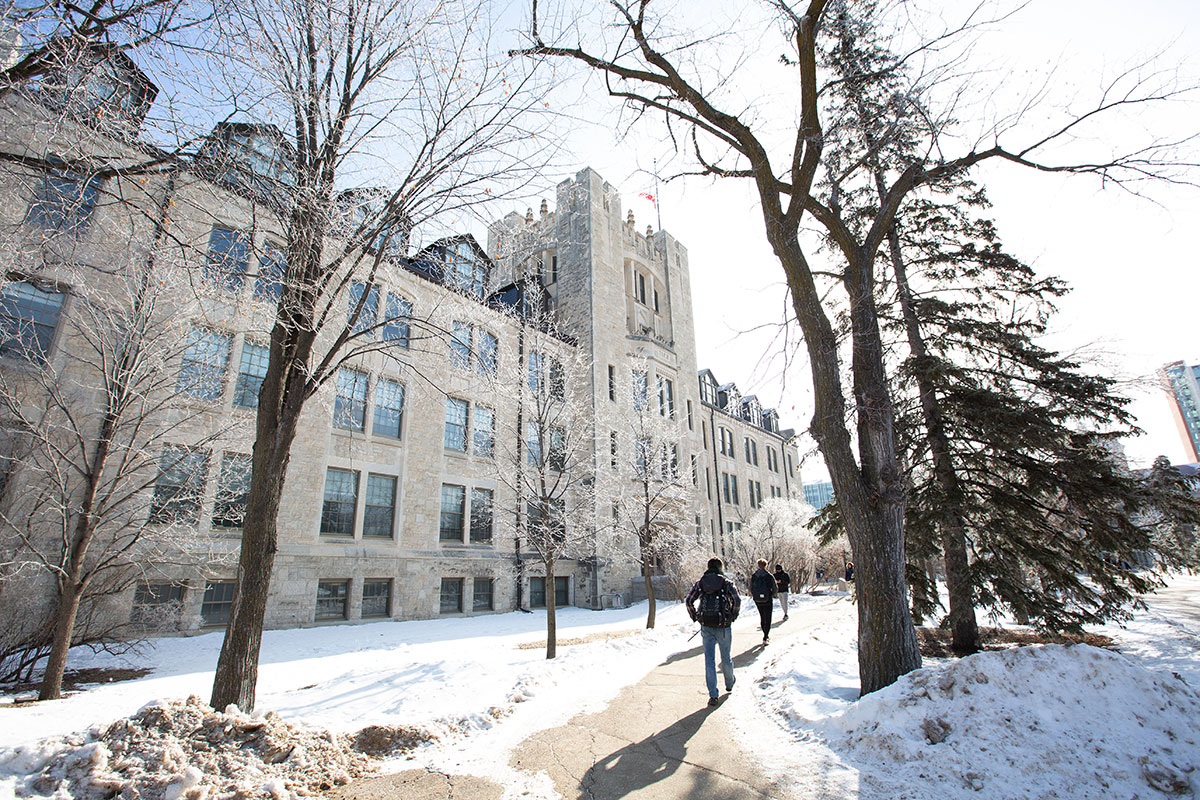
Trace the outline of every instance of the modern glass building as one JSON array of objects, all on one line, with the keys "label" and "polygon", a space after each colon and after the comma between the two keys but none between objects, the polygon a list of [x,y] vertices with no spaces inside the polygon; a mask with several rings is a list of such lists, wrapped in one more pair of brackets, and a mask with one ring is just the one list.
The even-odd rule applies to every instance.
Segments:
[{"label": "modern glass building", "polygon": [[1198,454],[1200,447],[1200,382],[1200,366],[1192,366],[1181,360],[1164,365],[1160,372],[1173,398],[1172,411],[1184,445],[1187,458],[1192,462],[1200,461]]}]

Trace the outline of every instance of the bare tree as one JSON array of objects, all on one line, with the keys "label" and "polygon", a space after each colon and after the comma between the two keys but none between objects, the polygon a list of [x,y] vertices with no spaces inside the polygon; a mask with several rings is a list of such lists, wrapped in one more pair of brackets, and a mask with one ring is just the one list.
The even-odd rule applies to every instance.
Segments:
[{"label": "bare tree", "polygon": [[[0,291],[0,354],[24,364],[0,370],[0,414],[8,447],[0,528],[6,554],[5,581],[40,595],[36,585],[48,579],[53,585],[54,608],[44,630],[35,629],[30,645],[48,655],[39,695],[42,700],[60,697],[68,649],[74,644],[130,635],[113,621],[109,602],[150,571],[212,562],[211,554],[199,552],[194,531],[203,499],[208,452],[206,447],[219,438],[221,429],[200,418],[204,411],[179,400],[204,374],[179,370],[190,341],[182,323],[187,311],[164,297],[184,279],[179,265],[158,249],[131,248],[126,261],[103,270],[84,264],[46,266],[6,280]],[[49,315],[62,313],[57,329],[58,345],[51,355],[49,337],[56,332]],[[162,475],[177,475],[178,481],[163,481]]]},{"label": "bare tree", "polygon": [[[1179,141],[1159,141],[1135,150],[1065,163],[1052,161],[1084,128],[1109,115],[1181,98],[1183,89],[1129,72],[1113,82],[1092,106],[1019,145],[1021,114],[1014,114],[961,154],[954,110],[929,120],[916,158],[895,165],[885,176],[876,213],[866,218],[848,216],[841,205],[842,187],[862,177],[865,164],[848,164],[840,172],[826,160],[826,139],[838,131],[837,80],[824,85],[818,56],[828,16],[864,12],[873,31],[885,30],[872,2],[764,0],[770,33],[750,37],[759,51],[767,40],[789,50],[780,60],[791,72],[799,107],[758,105],[735,90],[742,59],[729,49],[729,37],[678,33],[681,19],[653,14],[648,0],[611,0],[617,36],[588,47],[571,43],[561,45],[540,28],[539,3],[533,0],[528,47],[518,52],[533,59],[565,58],[605,74],[609,94],[627,104],[637,116],[663,114],[675,142],[686,142],[700,175],[747,179],[755,188],[769,242],[786,276],[795,315],[804,336],[814,385],[815,413],[810,428],[828,467],[853,554],[858,590],[860,683],[863,694],[882,688],[921,663],[904,581],[904,482],[897,456],[893,409],[875,296],[875,261],[900,204],[913,189],[988,160],[1004,160],[1038,170],[1094,174],[1116,182],[1177,175]],[[810,217],[832,242],[841,265],[830,278],[838,291],[826,295],[801,238],[801,225]],[[854,403],[847,409],[839,344],[830,314],[844,303],[851,340],[850,377]],[[907,79],[894,101],[902,107],[930,87],[918,77]],[[915,53],[899,53],[887,67],[903,76]]]},{"label": "bare tree", "polygon": [[582,557],[594,552],[603,530],[598,530],[595,496],[594,422],[589,383],[591,367],[590,357],[565,335],[541,297],[541,284],[535,280],[524,283],[522,304],[513,314],[520,325],[519,357],[493,367],[492,385],[498,406],[516,410],[515,415],[502,415],[496,424],[495,461],[497,482],[507,490],[516,507],[496,514],[500,528],[513,536],[519,561],[526,547],[536,555],[544,572],[547,625],[546,658],[556,657],[556,567],[562,559]]},{"label": "bare tree", "polygon": [[811,506],[796,498],[773,497],[766,499],[741,527],[731,535],[727,550],[728,572],[748,583],[750,575],[755,571],[757,559],[763,558],[770,564],[782,564],[790,573],[797,590],[812,582],[821,559],[820,548],[815,533],[807,526],[814,513]]},{"label": "bare tree", "polygon": [[[536,129],[518,127],[524,113],[539,107],[526,76],[489,60],[483,5],[423,4],[398,0],[336,0],[331,3],[283,0],[257,0],[221,5],[218,15],[243,57],[230,74],[248,77],[247,94],[255,113],[287,121],[288,131],[278,153],[284,168],[275,176],[255,175],[281,203],[287,252],[276,316],[270,332],[269,361],[258,400],[252,470],[236,592],[214,682],[212,705],[253,707],[262,629],[277,542],[277,515],[291,450],[304,406],[348,359],[371,349],[402,360],[405,352],[386,336],[390,325],[409,323],[404,309],[381,306],[376,276],[388,259],[406,254],[409,233],[452,211],[465,215],[477,205],[518,189],[544,160]],[[442,263],[432,266],[446,283],[481,297],[486,287],[476,261],[448,250]],[[381,188],[349,196],[341,187],[364,169],[382,175]]]},{"label": "bare tree", "polygon": [[[633,379],[619,400],[625,409],[623,429],[612,433],[608,444],[609,468],[598,470],[599,496],[611,499],[613,520],[620,533],[635,542],[644,587],[649,603],[646,628],[654,628],[656,616],[656,598],[652,579],[674,556],[675,549],[686,540],[685,533],[691,531],[696,477],[694,463],[681,462],[681,444],[686,438],[686,425],[679,417],[672,392],[661,378],[655,392],[649,384],[650,372],[646,359],[632,359]],[[600,453],[605,449],[601,442]]]},{"label": "bare tree", "polygon": [[88,58],[87,53],[102,47],[125,52],[150,44],[169,41],[176,46],[184,45],[184,32],[208,20],[211,10],[182,0],[96,0],[83,4],[60,0],[5,0],[0,7],[0,94],[36,80],[60,81],[72,73],[103,71],[105,66]]}]

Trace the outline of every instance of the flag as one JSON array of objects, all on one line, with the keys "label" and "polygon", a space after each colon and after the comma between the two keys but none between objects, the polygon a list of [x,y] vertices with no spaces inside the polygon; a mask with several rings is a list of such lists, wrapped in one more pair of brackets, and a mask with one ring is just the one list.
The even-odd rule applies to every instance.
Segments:
[{"label": "flag", "polygon": [[656,199],[654,195],[647,192],[641,192],[638,196],[646,199],[650,201],[654,206],[657,210],[657,203]]}]

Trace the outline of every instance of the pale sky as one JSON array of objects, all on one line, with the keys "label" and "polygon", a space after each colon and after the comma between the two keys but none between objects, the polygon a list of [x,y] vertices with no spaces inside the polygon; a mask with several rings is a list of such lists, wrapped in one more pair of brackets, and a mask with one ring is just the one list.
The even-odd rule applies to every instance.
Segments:
[{"label": "pale sky", "polygon": [[[1146,187],[1147,200],[1101,185],[1095,178],[1049,176],[998,164],[977,175],[988,187],[1004,246],[1043,273],[1063,277],[1074,290],[1060,305],[1053,345],[1065,351],[1080,348],[1101,352],[1110,370],[1125,379],[1149,376],[1167,360],[1200,359],[1196,312],[1200,286],[1195,250],[1188,238],[1200,216],[1200,190],[1160,185]],[[699,364],[778,409],[785,427],[806,428],[812,412],[807,362],[798,361],[783,368],[775,329],[785,310],[781,269],[765,243],[761,218],[746,185],[739,182],[692,179],[658,187],[663,226],[689,248]],[[1200,77],[1200,4],[1192,0],[1153,0],[1133,7],[1113,0],[1036,0],[978,43],[969,63],[981,69],[980,82],[1001,85],[1000,93],[981,104],[1000,112],[1014,99],[1004,93],[1042,83],[1053,69],[1051,108],[1079,103],[1094,95],[1104,76],[1169,46],[1160,63]],[[655,191],[650,171],[655,158],[665,159],[670,147],[643,137],[615,142],[612,132],[615,104],[595,81],[576,114],[596,120],[596,126],[576,125],[567,140],[578,168],[588,164],[621,190],[624,205],[634,210],[639,230],[656,223],[652,205],[637,194]],[[1176,464],[1186,459],[1166,398],[1158,389],[1130,387],[1132,409],[1146,435],[1125,444],[1132,464],[1144,465],[1163,452]],[[1111,138],[1143,136],[1169,127],[1200,123],[1200,105],[1171,107],[1166,117],[1139,116],[1093,133],[1098,147]],[[824,478],[824,468],[816,457],[802,468],[805,480]],[[958,3],[943,3],[949,14],[961,13]]]}]

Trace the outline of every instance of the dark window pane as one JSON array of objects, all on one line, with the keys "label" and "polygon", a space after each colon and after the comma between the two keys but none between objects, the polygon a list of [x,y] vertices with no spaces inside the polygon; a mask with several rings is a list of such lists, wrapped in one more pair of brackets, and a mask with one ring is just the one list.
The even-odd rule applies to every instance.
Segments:
[{"label": "dark window pane", "polygon": [[245,342],[242,351],[238,377],[235,384],[233,401],[234,405],[247,408],[257,408],[261,387],[267,372],[269,353],[268,346]]},{"label": "dark window pane", "polygon": [[208,463],[208,455],[205,451],[169,445],[165,450],[161,458],[149,515],[150,521],[156,523],[169,523],[173,522],[196,523],[199,519]]},{"label": "dark window pane", "polygon": [[454,541],[461,542],[463,538],[464,510],[465,500],[465,487],[450,485],[442,485],[439,539],[443,541]]},{"label": "dark window pane", "polygon": [[472,609],[476,611],[493,610],[493,580],[490,578],[478,578],[474,578],[473,587]]},{"label": "dark window pane", "polygon": [[556,607],[564,607],[569,605],[569,577],[555,577],[554,581],[555,585],[555,595]]},{"label": "dark window pane", "polygon": [[490,333],[480,330],[477,334],[478,362],[478,371],[482,374],[495,376],[497,364],[496,360],[498,341],[496,337]]},{"label": "dark window pane", "polygon": [[86,178],[81,174],[69,171],[56,171],[46,175],[29,212],[30,223],[46,231],[66,233],[78,233],[85,229],[91,218],[98,199],[101,178],[96,177]]},{"label": "dark window pane", "polygon": [[201,609],[202,624],[206,626],[224,625],[228,622],[233,602],[236,586],[235,582],[208,582],[206,586]]},{"label": "dark window pane", "polygon": [[346,619],[346,614],[348,591],[348,581],[319,581],[318,586],[315,619]]},{"label": "dark window pane", "polygon": [[409,347],[411,334],[410,323],[412,311],[411,303],[407,300],[392,294],[388,294],[386,299],[385,318],[382,334],[382,339],[401,347]]},{"label": "dark window pane", "polygon": [[455,320],[452,324],[452,337],[450,342],[451,352],[451,363],[458,367],[468,367],[470,359],[472,334],[473,327],[469,324]]},{"label": "dark window pane", "polygon": [[440,613],[456,613],[462,611],[463,578],[442,578],[441,583]]},{"label": "dark window pane", "polygon": [[352,536],[354,532],[354,520],[357,501],[358,472],[333,468],[328,468],[321,519],[320,534]]},{"label": "dark window pane", "polygon": [[477,405],[475,409],[473,435],[473,445],[475,455],[487,457],[492,457],[494,452],[494,412],[489,408]]},{"label": "dark window pane", "polygon": [[375,395],[375,402],[372,432],[376,435],[400,438],[401,434],[404,396],[404,390],[402,384],[386,379],[380,379],[377,384]]},{"label": "dark window pane", "polygon": [[0,355],[12,356],[34,362],[42,362],[49,353],[65,294],[61,292],[47,290],[28,282],[20,281],[6,284],[0,291]]},{"label": "dark window pane", "polygon": [[220,227],[214,227],[210,235],[204,274],[205,278],[225,288],[235,292],[241,290],[248,269],[250,248],[250,238],[247,232]]},{"label": "dark window pane", "polygon": [[363,618],[386,617],[390,615],[391,588],[392,582],[386,579],[370,580],[364,580],[361,615]]},{"label": "dark window pane", "polygon": [[370,474],[368,479],[365,502],[363,533],[364,537],[392,538],[397,479],[391,476],[385,476]]},{"label": "dark window pane", "polygon": [[333,423],[336,427],[357,431],[363,431],[365,427],[365,419],[368,378],[366,374],[353,369],[343,368],[338,371]]},{"label": "dark window pane", "polygon": [[[356,334],[371,330],[377,323],[379,299],[379,288],[373,285],[368,292],[366,284],[355,281],[351,286],[349,298],[347,322],[352,325],[351,331]],[[362,307],[358,309],[361,301]],[[358,316],[354,317],[357,310]],[[366,292],[365,302],[363,299]]]},{"label": "dark window pane", "polygon": [[212,525],[222,527],[242,527],[249,494],[252,460],[248,455],[227,453],[223,456],[212,519]]},{"label": "dark window pane", "polygon": [[270,244],[265,244],[263,254],[259,260],[259,275],[254,285],[254,295],[256,299],[275,304],[279,302],[282,291],[282,284],[286,276],[286,252],[282,249]]},{"label": "dark window pane", "polygon": [[455,398],[447,398],[444,440],[444,448],[464,452],[467,448],[467,440],[466,435],[467,427],[468,405],[466,401]]},{"label": "dark window pane", "polygon": [[188,346],[183,356],[177,392],[206,400],[215,400],[220,399],[229,355],[231,336],[208,328],[196,326],[189,333]]},{"label": "dark window pane", "polygon": [[545,578],[541,577],[531,577],[529,588],[529,606],[534,608],[546,606]]},{"label": "dark window pane", "polygon": [[476,488],[472,489],[470,541],[481,543],[492,541],[493,511],[493,494],[492,490]]}]

